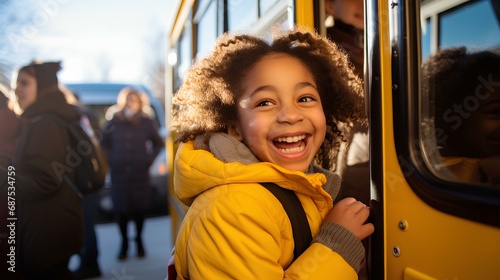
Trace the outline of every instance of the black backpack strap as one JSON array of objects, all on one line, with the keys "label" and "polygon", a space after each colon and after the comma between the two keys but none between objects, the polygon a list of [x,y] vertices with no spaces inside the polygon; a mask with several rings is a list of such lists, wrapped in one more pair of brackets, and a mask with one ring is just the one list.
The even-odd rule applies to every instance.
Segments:
[{"label": "black backpack strap", "polygon": [[262,183],[260,184],[270,191],[281,203],[288,216],[291,223],[294,241],[294,260],[296,259],[309,247],[312,240],[312,236],[306,214],[297,196],[294,191],[280,187],[274,183]]}]

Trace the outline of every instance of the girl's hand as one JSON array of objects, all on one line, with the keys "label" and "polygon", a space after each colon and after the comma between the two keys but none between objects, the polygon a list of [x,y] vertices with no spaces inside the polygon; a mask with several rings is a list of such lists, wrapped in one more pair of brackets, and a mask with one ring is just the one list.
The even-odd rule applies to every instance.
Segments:
[{"label": "girl's hand", "polygon": [[370,213],[369,209],[366,205],[352,197],[348,197],[343,199],[333,206],[333,207],[326,216],[324,221],[330,221],[342,226],[353,233],[359,240],[362,240],[370,235],[374,232],[374,227],[372,223],[365,223]]}]

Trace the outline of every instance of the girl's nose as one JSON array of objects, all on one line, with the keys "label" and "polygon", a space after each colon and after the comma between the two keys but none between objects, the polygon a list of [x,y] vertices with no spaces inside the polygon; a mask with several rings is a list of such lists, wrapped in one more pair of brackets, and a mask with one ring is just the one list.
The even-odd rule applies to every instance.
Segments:
[{"label": "girl's nose", "polygon": [[293,105],[283,105],[281,107],[277,117],[277,121],[281,123],[288,123],[292,124],[300,121],[303,120],[303,114],[300,108],[297,107]]}]

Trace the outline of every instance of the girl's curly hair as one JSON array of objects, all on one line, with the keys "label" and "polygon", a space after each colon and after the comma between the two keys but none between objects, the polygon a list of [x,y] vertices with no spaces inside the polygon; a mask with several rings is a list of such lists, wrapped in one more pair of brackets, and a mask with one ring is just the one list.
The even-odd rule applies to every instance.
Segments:
[{"label": "girl's curly hair", "polygon": [[214,51],[207,57],[195,63],[188,71],[185,80],[173,100],[171,130],[178,133],[177,141],[185,142],[199,135],[207,137],[211,134],[217,132],[227,132],[228,124],[237,117],[237,109],[236,102],[239,93],[243,92],[242,82],[249,70],[263,57],[273,53],[285,54],[297,58],[307,67],[314,77],[320,94],[327,125],[327,132],[325,140],[316,157],[317,163],[326,168],[332,168],[341,141],[345,141],[346,128],[354,122],[365,122],[362,81],[355,73],[347,56],[336,44],[314,32],[306,31],[298,27],[290,31],[275,31],[274,40],[270,43],[255,36],[223,34],[218,39]]}]

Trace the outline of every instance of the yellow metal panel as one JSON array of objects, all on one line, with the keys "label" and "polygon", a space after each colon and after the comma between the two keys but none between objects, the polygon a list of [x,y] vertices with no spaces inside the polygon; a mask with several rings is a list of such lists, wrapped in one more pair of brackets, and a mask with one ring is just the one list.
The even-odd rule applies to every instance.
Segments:
[{"label": "yellow metal panel", "polygon": [[[427,205],[413,193],[396,164],[388,164],[386,171],[387,177],[385,182],[386,220],[385,228],[386,232],[386,241],[387,279],[401,279],[402,272],[411,267],[420,272],[438,279],[497,279],[500,274],[500,259],[499,255],[500,245],[500,229],[492,227],[459,218],[439,211]],[[390,151],[387,155],[391,162],[397,162],[394,152]],[[398,226],[403,220],[408,228],[404,231]],[[399,254],[394,254],[395,250]]]},{"label": "yellow metal panel", "polygon": [[424,274],[411,268],[406,268],[404,272],[404,280],[437,280],[437,279]]},{"label": "yellow metal panel", "polygon": [[[383,194],[384,198],[385,268],[385,279],[461,279],[500,279],[500,228],[485,225],[444,213],[431,207],[424,202],[412,191],[400,167],[395,149],[393,125],[391,66],[391,46],[389,32],[388,14],[382,11],[390,11],[387,0],[379,0],[380,14],[379,23],[382,76],[382,95],[383,163],[384,185]],[[401,221],[407,225],[405,229],[400,228]]]},{"label": "yellow metal panel", "polygon": [[313,2],[310,0],[296,0],[295,3],[295,11],[296,21],[295,23],[307,28],[314,29],[314,13]]},{"label": "yellow metal panel", "polygon": [[190,12],[191,12],[193,5],[195,0],[182,0],[180,7],[177,14],[176,14],[172,29],[170,33],[169,46],[170,48],[174,46],[176,44],[179,37],[182,32],[183,29]]},{"label": "yellow metal panel", "polygon": [[[388,14],[381,11],[388,11],[387,1],[380,0],[378,4],[380,11],[379,19],[377,19],[378,23],[380,46],[381,79],[382,104],[382,122],[381,127],[383,132],[382,137],[383,148],[384,150],[382,154],[383,158],[382,176],[384,183],[387,179],[386,178],[387,170],[389,170],[387,158],[387,153],[390,146],[390,151],[394,152],[394,144],[392,132],[393,131],[392,112],[392,98],[391,100],[392,93],[391,66],[391,48],[390,44]],[[387,203],[386,186],[384,186],[383,193],[383,201],[384,217],[386,215]],[[384,226],[384,244],[387,244],[387,227],[385,223]],[[384,257],[385,271],[388,272],[387,255],[385,252]],[[398,279],[389,277],[388,279]],[[383,218],[386,220],[387,216]]]}]

